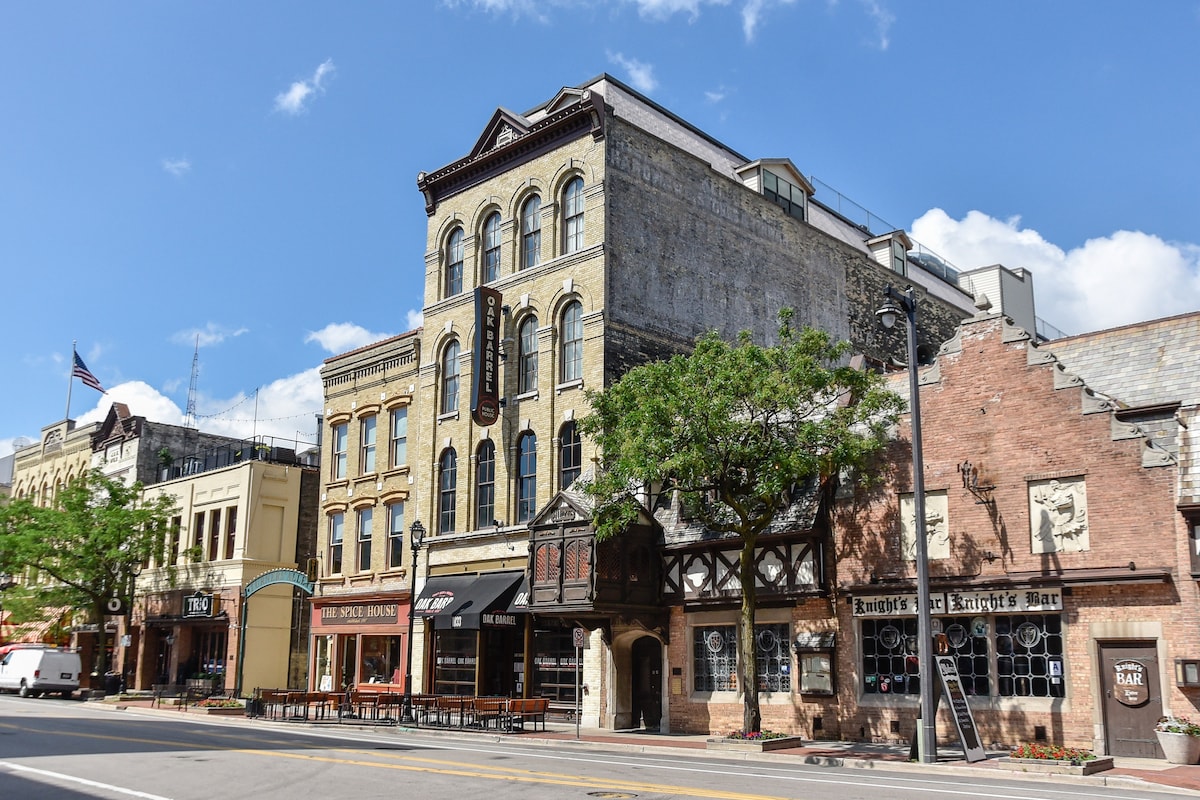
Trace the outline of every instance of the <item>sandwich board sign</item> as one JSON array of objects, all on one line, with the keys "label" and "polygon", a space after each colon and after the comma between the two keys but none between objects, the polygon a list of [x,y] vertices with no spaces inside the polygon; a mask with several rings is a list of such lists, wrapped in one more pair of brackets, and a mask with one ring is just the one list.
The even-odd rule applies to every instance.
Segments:
[{"label": "sandwich board sign", "polygon": [[951,710],[967,762],[972,763],[986,759],[986,754],[980,740],[978,731],[963,688],[954,657],[950,656],[936,656],[935,659],[943,690],[950,703]]}]

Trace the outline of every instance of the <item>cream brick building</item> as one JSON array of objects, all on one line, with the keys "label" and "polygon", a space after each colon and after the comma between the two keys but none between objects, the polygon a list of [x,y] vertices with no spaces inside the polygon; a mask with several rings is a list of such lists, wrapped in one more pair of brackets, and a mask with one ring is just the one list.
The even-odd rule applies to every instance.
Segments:
[{"label": "cream brick building", "polygon": [[312,603],[313,646],[309,680],[313,689],[331,689],[366,684],[401,690],[408,642],[408,609],[412,586],[408,507],[415,480],[411,457],[418,449],[408,420],[417,391],[420,332],[414,331],[328,359],[321,369],[325,398],[325,435],[317,560],[317,590]]},{"label": "cream brick building", "polygon": [[[617,728],[640,724],[669,729],[669,692],[681,690],[690,672],[666,661],[672,624],[664,602],[661,534],[655,542],[654,523],[617,544],[597,545],[588,532],[586,502],[568,488],[599,454],[577,434],[576,422],[588,412],[587,389],[600,389],[634,365],[686,350],[697,335],[711,327],[730,337],[743,328],[770,343],[780,307],[793,307],[800,323],[820,326],[880,362],[902,351],[900,339],[877,330],[873,313],[889,283],[912,283],[921,297],[922,341],[930,353],[970,311],[972,297],[951,274],[929,272],[906,256],[912,244],[902,231],[871,232],[814,199],[814,187],[788,159],[748,159],[606,74],[577,87],[568,87],[525,115],[498,108],[463,159],[417,177],[429,215],[419,369],[409,417],[412,488],[406,515],[428,529],[415,587],[417,617],[414,689],[437,692],[548,696],[560,711],[581,704],[584,723]],[[503,311],[496,325],[500,355],[494,359],[478,287],[500,295]],[[497,369],[500,411],[472,413],[472,393]],[[590,646],[580,676],[585,690],[576,697],[574,628],[585,628]],[[725,597],[695,625],[734,616],[736,604]]]}]

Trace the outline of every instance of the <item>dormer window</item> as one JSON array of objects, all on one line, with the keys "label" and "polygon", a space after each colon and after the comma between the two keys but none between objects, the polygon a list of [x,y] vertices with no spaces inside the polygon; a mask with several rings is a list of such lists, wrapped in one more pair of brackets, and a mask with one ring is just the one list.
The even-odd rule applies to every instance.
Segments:
[{"label": "dormer window", "polygon": [[762,187],[763,195],[777,204],[789,215],[802,221],[806,220],[806,192],[783,177],[767,169],[762,170]]}]

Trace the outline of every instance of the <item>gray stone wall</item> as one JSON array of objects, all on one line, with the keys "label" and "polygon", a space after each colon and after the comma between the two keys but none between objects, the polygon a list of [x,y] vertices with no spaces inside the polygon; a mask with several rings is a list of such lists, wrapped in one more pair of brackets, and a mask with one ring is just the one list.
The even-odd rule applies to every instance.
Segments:
[{"label": "gray stone wall", "polygon": [[[888,284],[906,286],[904,278],[881,267],[855,248],[789,216],[769,200],[714,172],[707,163],[615,118],[607,127],[606,158],[608,297],[606,308],[610,338],[617,329],[624,334],[606,347],[606,370],[611,378],[642,358],[662,357],[676,343],[688,343],[705,330],[714,329],[729,339],[742,329],[751,331],[757,341],[770,344],[776,340],[776,313],[784,306],[795,310],[797,324],[821,328],[839,339],[851,339],[858,350],[884,362],[891,355],[904,360],[904,332],[882,332],[874,316]],[[921,298],[921,340],[929,340],[934,353],[964,315],[936,298]]]}]

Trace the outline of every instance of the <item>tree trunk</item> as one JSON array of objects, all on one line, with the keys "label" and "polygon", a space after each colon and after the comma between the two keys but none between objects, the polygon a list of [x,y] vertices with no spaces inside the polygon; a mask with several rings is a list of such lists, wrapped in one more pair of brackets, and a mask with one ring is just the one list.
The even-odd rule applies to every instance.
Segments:
[{"label": "tree trunk", "polygon": [[742,601],[738,624],[738,647],[740,682],[743,695],[743,728],[746,733],[761,731],[761,714],[760,710],[756,660],[755,634],[756,588],[754,573],[755,536],[748,536],[743,538],[743,545],[739,559],[739,573],[742,595]]},{"label": "tree trunk", "polygon": [[104,600],[94,601],[93,612],[94,618],[97,622],[96,651],[94,655],[94,666],[92,674],[91,689],[103,689],[105,685],[105,678],[107,671],[107,636],[105,615],[106,611],[106,605]]}]

